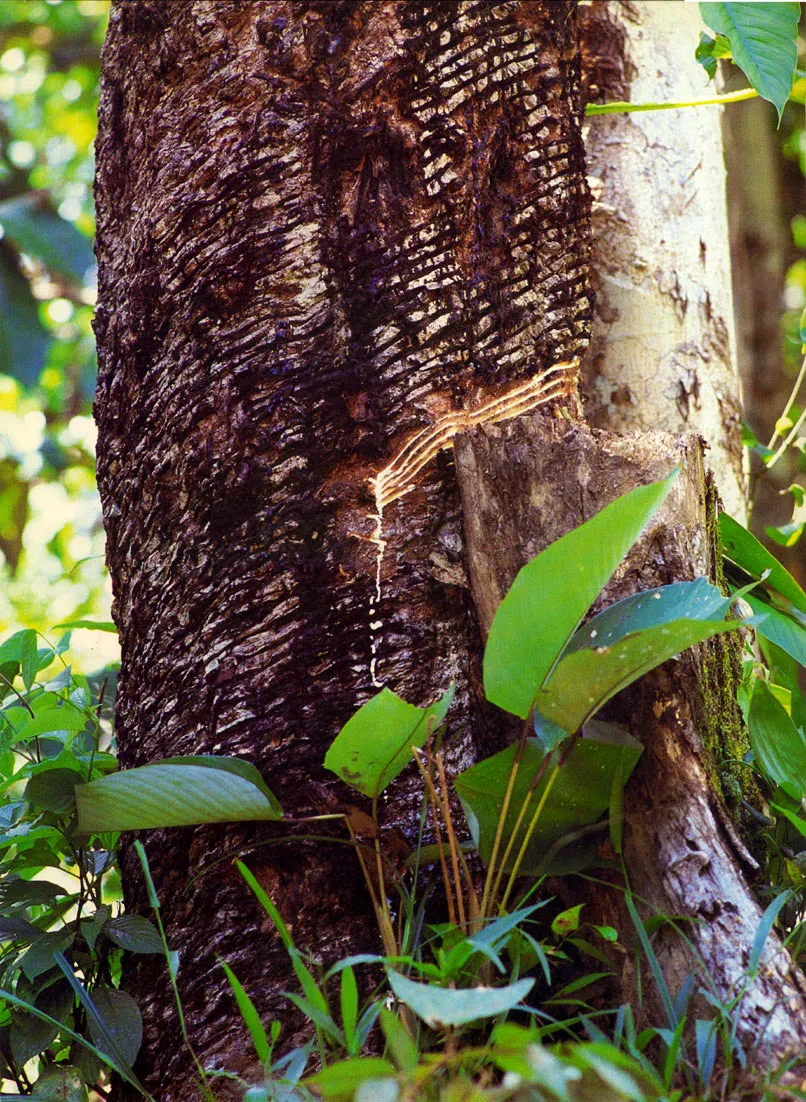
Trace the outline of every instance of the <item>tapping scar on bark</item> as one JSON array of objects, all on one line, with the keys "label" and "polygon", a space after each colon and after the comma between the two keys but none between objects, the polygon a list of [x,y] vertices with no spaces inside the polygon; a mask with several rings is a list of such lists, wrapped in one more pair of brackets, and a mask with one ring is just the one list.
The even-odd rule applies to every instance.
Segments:
[{"label": "tapping scar on bark", "polygon": [[382,537],[383,511],[388,505],[415,489],[423,469],[440,451],[450,446],[458,433],[483,424],[495,424],[530,412],[549,401],[569,395],[575,391],[578,376],[579,360],[555,364],[505,393],[470,410],[455,410],[444,415],[412,436],[385,467],[369,480],[375,503],[375,512],[370,517],[375,523],[373,534],[367,538],[377,546],[374,594],[370,598],[369,618],[371,652],[370,673],[372,685],[378,688],[384,687],[377,675],[377,642],[382,623],[378,616],[381,599],[381,573],[386,542]]}]

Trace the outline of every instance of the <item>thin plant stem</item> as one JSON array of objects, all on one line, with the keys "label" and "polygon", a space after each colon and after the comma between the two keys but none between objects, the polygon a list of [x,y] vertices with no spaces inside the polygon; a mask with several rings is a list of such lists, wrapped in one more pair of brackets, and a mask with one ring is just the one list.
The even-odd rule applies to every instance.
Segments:
[{"label": "thin plant stem", "polygon": [[[564,765],[582,733],[583,725],[580,725],[576,732],[570,737],[564,747],[536,811],[532,818],[524,840],[510,874],[504,899],[508,899],[525,853],[525,848],[533,833],[549,792],[555,781],[559,771]],[[547,754],[536,773],[523,800],[516,822],[509,839],[495,887],[495,895],[498,892],[504,869],[514,847],[515,840],[525,818],[529,803],[542,780],[551,760],[551,754]],[[503,900],[499,907],[503,907]]]},{"label": "thin plant stem", "polygon": [[515,823],[512,829],[502,858],[498,869],[493,887],[491,902],[494,902],[498,894],[507,864],[514,848],[516,837],[524,821],[530,800],[544,776],[550,760],[551,755],[547,754],[538,769],[521,803]]},{"label": "thin plant stem", "polygon": [[533,814],[517,855],[500,903],[500,910],[505,910],[530,841],[544,809],[547,800],[560,772],[561,763],[557,764],[548,778],[547,783]]},{"label": "thin plant stem", "polygon": [[621,101],[617,101],[601,104],[588,104],[585,109],[585,114],[590,117],[620,113],[632,113],[696,107],[710,105],[722,105],[751,99],[758,96],[756,89],[750,88],[722,95],[685,101],[632,103]]},{"label": "thin plant stem", "polygon": [[491,897],[494,898],[499,880],[495,880],[497,859],[517,777],[525,747],[531,720],[531,710],[524,723],[519,741],[510,771],[499,815],[494,839],[486,874],[480,910],[482,918],[486,918],[490,912]]},{"label": "thin plant stem", "polygon": [[[459,844],[456,848],[464,879],[467,886],[467,902],[469,918],[475,922],[480,918],[480,910],[478,897],[462,847]],[[442,788],[444,793],[448,819],[450,820],[450,807],[447,794],[447,784],[441,755],[437,760]]]},{"label": "thin plant stem", "polygon": [[[804,379],[806,376],[806,356],[803,361],[795,383],[784,407],[783,413],[776,423],[776,425],[787,415],[796,398]],[[783,434],[776,428],[766,446],[773,449],[776,439]]]},{"label": "thin plant stem", "polygon": [[[777,462],[797,435],[806,420],[806,410],[804,410],[793,427],[784,439],[772,457],[765,462],[766,469],[770,470]],[[802,372],[806,366],[806,358],[801,370]]]},{"label": "thin plant stem", "polygon": [[453,871],[456,900],[459,922],[462,928],[466,930],[467,918],[464,902],[464,894],[461,887],[462,879],[459,866],[457,841],[452,819],[445,772],[441,755],[438,751],[433,757],[436,764],[439,781],[438,793],[440,798],[442,813],[448,836]]},{"label": "thin plant stem", "polygon": [[353,848],[359,861],[366,885],[368,890],[386,955],[393,956],[397,954],[397,946],[391,924],[386,921],[386,914],[379,904],[377,893],[362,851],[362,847],[357,838],[348,817],[344,816],[345,822],[353,844]]},{"label": "thin plant stem", "polygon": [[426,785],[433,818],[440,863],[446,894],[449,916],[449,920],[453,925],[457,924],[450,877],[444,850],[444,843],[440,826],[439,804],[430,771],[426,768],[421,759],[422,751],[412,747],[412,751]]}]

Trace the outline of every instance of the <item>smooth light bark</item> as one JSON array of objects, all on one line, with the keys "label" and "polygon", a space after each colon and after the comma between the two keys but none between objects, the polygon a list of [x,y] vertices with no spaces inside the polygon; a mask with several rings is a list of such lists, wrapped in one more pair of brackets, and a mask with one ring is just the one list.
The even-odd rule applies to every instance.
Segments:
[{"label": "smooth light bark", "polygon": [[[745,515],[745,480],[740,436],[741,400],[737,364],[720,106],[594,117],[586,125],[586,152],[595,194],[593,266],[596,308],[590,351],[586,363],[586,415],[592,425],[617,431],[644,429],[700,433],[709,444],[708,461],[726,509],[740,521]],[[677,0],[617,3],[599,1],[584,9],[589,62],[586,78],[590,91],[637,103],[687,101],[714,93],[693,53],[702,25],[697,6]]]},{"label": "smooth light bark", "polygon": [[[415,489],[385,505],[381,530],[371,482],[409,439],[454,411],[474,410],[558,362],[574,362],[585,347],[590,322],[588,205],[579,122],[579,63],[574,4],[535,2],[286,3],[281,0],[121,0],[113,5],[103,64],[97,183],[99,278],[98,470],[123,656],[116,717],[121,764],[127,768],[165,755],[215,753],[247,757],[261,769],[290,816],[344,810],[354,798],[321,768],[325,751],[342,724],[384,682],[414,704],[429,702],[455,680],[451,766],[457,769],[500,738],[498,722],[480,697],[479,638],[465,573],[459,502],[450,450],[441,449],[415,477]],[[303,1039],[305,1026],[280,993],[294,983],[285,949],[231,865],[233,854],[244,854],[303,948],[324,962],[376,945],[366,892],[340,829],[329,844],[300,837],[324,828],[306,826],[296,841],[266,845],[294,827],[158,832],[145,840],[170,941],[183,955],[178,979],[192,1041],[204,1062],[254,1077],[258,1070],[215,955],[230,962],[267,1017],[281,1017],[285,1048]],[[192,1071],[178,1032],[164,971],[148,959],[126,977],[144,1009],[146,1037],[139,1071],[162,1102],[192,1098]],[[405,778],[385,802],[384,817],[412,836],[419,808],[418,786]],[[135,860],[124,858],[127,906],[147,908]]]}]

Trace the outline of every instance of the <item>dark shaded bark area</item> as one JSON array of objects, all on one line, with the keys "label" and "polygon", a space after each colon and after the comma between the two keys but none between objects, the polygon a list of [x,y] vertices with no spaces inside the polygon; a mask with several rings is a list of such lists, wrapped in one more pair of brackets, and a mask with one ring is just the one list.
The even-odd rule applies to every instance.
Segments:
[{"label": "dark shaded bark area", "polygon": [[[99,286],[98,472],[123,654],[116,719],[121,762],[129,767],[161,756],[204,752],[242,755],[259,766],[291,815],[338,806],[345,793],[321,769],[326,747],[355,708],[370,696],[373,653],[379,678],[412,702],[423,703],[457,681],[455,765],[495,735],[474,691],[480,642],[462,564],[463,540],[453,463],[445,451],[427,468],[417,488],[384,511],[381,593],[370,620],[378,551],[369,482],[410,435],[453,409],[469,408],[583,349],[590,321],[588,205],[579,128],[578,62],[573,4],[540,2],[356,3],[121,0],[113,5],[104,56],[97,175]],[[287,1045],[298,1027],[278,993],[291,982],[284,952],[228,861],[193,879],[213,859],[270,837],[270,830],[207,830],[151,834],[146,843],[171,943],[182,950],[180,982],[192,1038],[203,1059],[249,1075],[249,1056],[215,953],[230,962],[267,1012],[284,1014]],[[346,850],[301,842],[256,850],[250,861],[303,947],[326,961],[373,942],[366,897]],[[162,1101],[192,1098],[187,1061],[156,965],[129,977],[143,1005],[146,1037],[140,1071]],[[403,782],[386,809],[405,829],[417,806],[416,791]],[[146,905],[132,857],[126,859],[127,903]]]},{"label": "dark shaded bark area", "polygon": [[[650,673],[608,705],[608,718],[627,724],[645,750],[625,791],[624,861],[630,882],[644,914],[682,915],[691,953],[680,935],[669,927],[653,944],[673,995],[692,971],[725,1001],[747,989],[737,1008],[739,1039],[761,1059],[775,1059],[802,1050],[806,1042],[803,978],[774,934],[768,939],[757,981],[748,985],[746,971],[762,914],[750,884],[758,867],[740,839],[720,790],[745,748],[736,694],[740,673],[736,643],[727,637],[713,639]],[[467,548],[474,598],[485,633],[494,611],[520,567],[541,550],[629,489],[664,477],[678,464],[682,473],[663,506],[599,598],[593,611],[635,592],[704,575],[720,581],[715,548],[716,494],[704,475],[701,439],[692,434],[678,437],[661,432],[620,435],[581,426],[566,427],[535,414],[508,425],[484,427],[456,439],[456,459],[466,522]],[[618,876],[612,886],[573,882],[573,903],[588,901],[588,921],[609,922],[629,939],[631,923]],[[642,994],[630,957],[618,956],[613,963],[620,976],[616,1001],[625,1000],[638,1010],[642,1024],[665,1025],[663,1009],[655,987],[645,978]]]}]

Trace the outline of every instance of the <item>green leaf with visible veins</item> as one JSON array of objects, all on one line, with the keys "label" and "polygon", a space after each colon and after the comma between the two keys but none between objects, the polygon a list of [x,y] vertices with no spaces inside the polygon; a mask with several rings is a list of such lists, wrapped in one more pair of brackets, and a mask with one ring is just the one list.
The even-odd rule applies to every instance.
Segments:
[{"label": "green leaf with visible veins", "polygon": [[79,833],[86,834],[232,821],[273,820],[282,818],[282,809],[254,766],[238,759],[206,756],[167,759],[107,776],[75,788]]},{"label": "green leaf with visible veins", "polygon": [[716,3],[700,3],[699,8],[703,19],[708,26],[728,39],[733,60],[743,71],[753,88],[764,98],[774,104],[780,117],[792,90],[797,61],[797,39],[800,4],[796,2],[720,2]]}]

